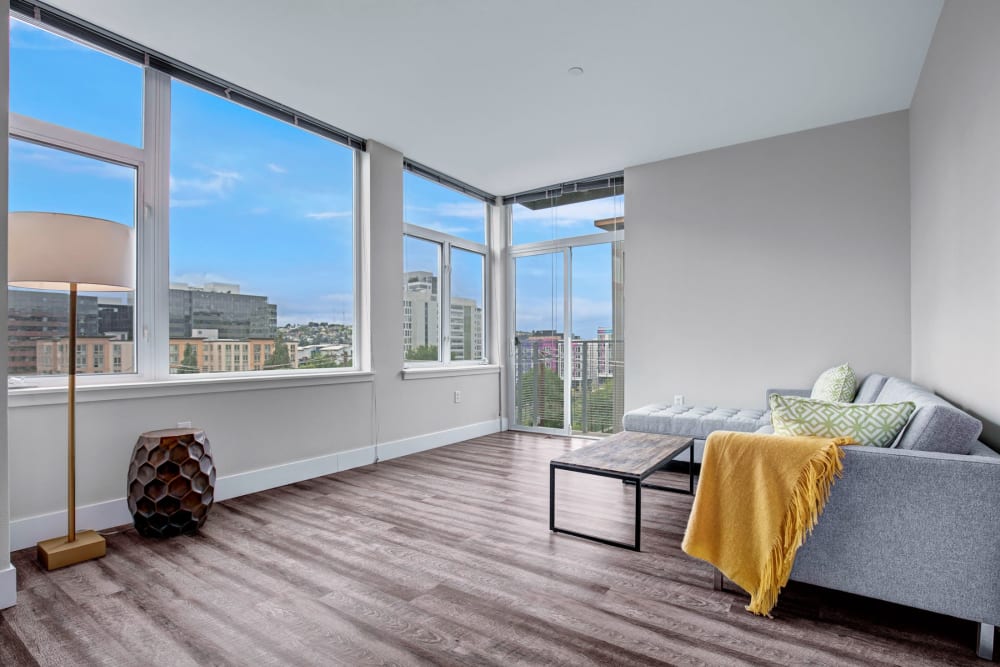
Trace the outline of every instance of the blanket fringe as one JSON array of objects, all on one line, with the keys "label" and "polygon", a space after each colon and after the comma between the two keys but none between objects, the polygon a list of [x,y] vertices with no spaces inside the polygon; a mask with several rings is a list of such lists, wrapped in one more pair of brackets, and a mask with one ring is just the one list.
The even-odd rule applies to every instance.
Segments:
[{"label": "blanket fringe", "polygon": [[793,489],[791,499],[778,537],[773,544],[764,565],[760,586],[756,591],[751,591],[751,602],[745,608],[752,613],[770,617],[770,612],[776,605],[780,591],[788,582],[794,562],[796,552],[814,528],[829,497],[835,479],[841,476],[843,468],[842,461],[845,452],[837,444],[829,443],[816,452],[802,471]]}]

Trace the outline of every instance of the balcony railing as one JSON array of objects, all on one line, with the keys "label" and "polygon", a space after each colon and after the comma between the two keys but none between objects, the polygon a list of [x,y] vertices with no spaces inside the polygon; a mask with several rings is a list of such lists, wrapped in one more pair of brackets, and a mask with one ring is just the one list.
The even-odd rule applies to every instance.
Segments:
[{"label": "balcony railing", "polygon": [[[570,371],[571,375],[570,389],[571,423],[573,432],[579,434],[605,434],[620,431],[623,410],[624,369],[623,364],[623,341],[610,339],[595,340],[572,340],[571,347]],[[515,354],[515,404],[517,425],[531,427],[564,428],[565,396],[564,360],[565,344],[561,335],[540,337],[523,337],[519,339]]]}]

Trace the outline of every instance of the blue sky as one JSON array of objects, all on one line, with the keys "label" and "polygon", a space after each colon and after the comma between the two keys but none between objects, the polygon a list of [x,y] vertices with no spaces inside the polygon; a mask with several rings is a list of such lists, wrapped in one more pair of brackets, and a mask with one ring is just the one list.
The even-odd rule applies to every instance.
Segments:
[{"label": "blue sky", "polygon": [[[170,194],[170,281],[198,284],[210,281],[239,283],[244,293],[262,294],[278,305],[279,323],[317,321],[353,321],[353,151],[340,145],[176,81],[172,86]],[[142,68],[12,19],[11,24],[11,111],[125,143],[142,145]],[[15,140],[11,152],[10,210],[45,210],[84,214],[134,225],[135,173],[132,169]],[[404,174],[404,220],[482,243],[485,239],[485,212],[482,202],[408,173]],[[621,214],[621,197],[539,211],[515,205],[513,234],[516,244],[595,232],[593,220]],[[575,273],[580,307],[573,330],[590,338],[598,325],[610,325],[610,258],[606,270],[596,264],[589,272],[579,261]],[[458,295],[482,299],[478,263],[467,256],[455,265],[453,291]],[[432,254],[417,252],[407,245],[406,269],[423,268]],[[527,313],[547,311],[545,294],[520,300]],[[549,326],[540,317],[536,328]]]}]

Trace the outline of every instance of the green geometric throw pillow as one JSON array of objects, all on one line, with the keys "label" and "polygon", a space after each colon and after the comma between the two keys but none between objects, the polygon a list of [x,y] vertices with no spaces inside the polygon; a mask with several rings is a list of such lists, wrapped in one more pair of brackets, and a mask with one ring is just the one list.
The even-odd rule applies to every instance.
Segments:
[{"label": "green geometric throw pillow", "polygon": [[852,437],[861,445],[880,447],[888,447],[892,445],[914,411],[916,406],[913,402],[858,404],[827,402],[801,397],[772,394],[769,400],[774,431],[778,435],[837,437]]},{"label": "green geometric throw pillow", "polygon": [[857,389],[857,379],[855,373],[847,363],[840,366],[828,369],[821,374],[812,388],[810,398],[820,400],[834,402],[853,402]]}]

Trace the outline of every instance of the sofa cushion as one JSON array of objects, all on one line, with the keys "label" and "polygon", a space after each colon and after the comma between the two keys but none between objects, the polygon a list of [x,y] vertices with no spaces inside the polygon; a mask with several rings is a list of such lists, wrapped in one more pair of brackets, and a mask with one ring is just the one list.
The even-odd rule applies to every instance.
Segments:
[{"label": "sofa cushion", "polygon": [[887,376],[879,374],[869,374],[862,382],[857,392],[853,402],[856,403],[872,403],[876,402],[883,387],[887,380]]},{"label": "sofa cushion", "polygon": [[905,401],[913,402],[917,408],[895,446],[905,449],[963,454],[969,454],[982,431],[982,422],[960,410],[922,386],[894,377],[888,377],[878,397],[878,403]]},{"label": "sofa cushion", "polygon": [[859,444],[878,447],[890,447],[916,408],[912,402],[863,404],[853,404],[821,401],[791,396],[771,395],[770,400],[772,411],[772,424],[777,435],[836,437],[853,437]]},{"label": "sofa cushion", "polygon": [[829,369],[820,374],[814,385],[810,394],[810,398],[818,400],[833,402],[849,402],[854,399],[857,388],[857,381],[855,373],[847,363]]},{"label": "sofa cushion", "polygon": [[752,432],[769,423],[769,413],[763,410],[752,409],[719,408],[712,406],[698,406],[686,405],[680,406],[653,404],[625,413],[623,420],[624,430],[664,434],[680,435],[696,438],[706,438],[712,431],[721,430]]}]

